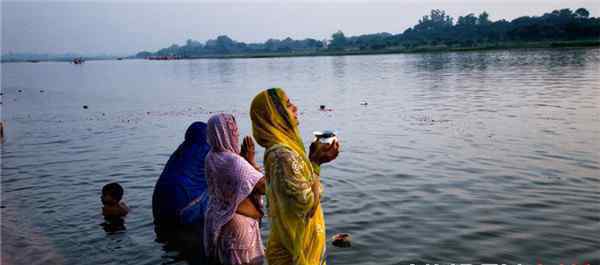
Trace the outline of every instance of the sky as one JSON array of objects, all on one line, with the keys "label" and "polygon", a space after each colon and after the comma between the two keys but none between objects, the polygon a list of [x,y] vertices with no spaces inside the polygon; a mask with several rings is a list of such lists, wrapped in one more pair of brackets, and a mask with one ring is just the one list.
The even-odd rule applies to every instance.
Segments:
[{"label": "sky", "polygon": [[432,9],[442,9],[453,17],[474,13],[489,12],[491,20],[505,19],[510,20],[524,15],[537,16],[555,9],[584,7],[594,16],[600,16],[600,0],[448,0],[348,1],[292,1],[280,0],[275,2],[259,1],[212,2],[204,1],[188,2],[134,1],[11,1],[0,0],[1,18],[1,50],[3,54],[10,52],[106,54],[128,55],[144,50],[155,51],[175,43],[182,44],[189,38],[203,42],[221,35],[227,35],[236,41],[251,42],[263,42],[270,38],[282,39],[288,37],[295,39],[313,38],[321,40],[328,38],[339,29],[349,36],[381,32],[399,33],[416,24],[420,18]]}]

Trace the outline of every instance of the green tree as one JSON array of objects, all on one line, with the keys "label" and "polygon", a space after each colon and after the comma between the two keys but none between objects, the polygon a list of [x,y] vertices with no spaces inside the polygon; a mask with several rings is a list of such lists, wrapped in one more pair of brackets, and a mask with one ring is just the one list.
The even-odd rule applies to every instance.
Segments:
[{"label": "green tree", "polygon": [[559,15],[562,17],[571,17],[575,14],[570,10],[572,9],[567,8],[566,9],[562,9],[559,11]]},{"label": "green tree", "polygon": [[225,35],[222,35],[217,37],[216,42],[216,49],[218,53],[229,53],[235,50],[235,43],[232,39]]},{"label": "green tree", "polygon": [[457,22],[457,26],[473,26],[477,24],[477,20],[478,20],[473,13],[471,13],[465,16],[461,16],[459,17]]},{"label": "green tree", "polygon": [[338,30],[337,32],[332,34],[332,40],[329,47],[330,49],[339,50],[344,49],[346,45],[347,39],[342,31]]},{"label": "green tree", "polygon": [[488,13],[484,11],[479,15],[477,20],[477,24],[482,25],[487,25],[491,24],[491,21],[489,19],[489,15]]},{"label": "green tree", "polygon": [[588,18],[589,16],[589,11],[584,8],[580,8],[575,11],[576,16],[580,18]]}]

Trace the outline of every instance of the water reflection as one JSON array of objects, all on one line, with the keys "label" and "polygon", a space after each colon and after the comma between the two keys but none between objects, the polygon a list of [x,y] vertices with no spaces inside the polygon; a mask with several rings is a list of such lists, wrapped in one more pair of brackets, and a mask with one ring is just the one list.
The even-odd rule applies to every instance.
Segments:
[{"label": "water reflection", "polygon": [[225,84],[232,83],[233,81],[233,76],[235,72],[234,69],[234,62],[235,61],[231,60],[218,59],[214,61],[214,65],[212,66],[216,67],[216,70],[220,78],[220,82]]},{"label": "water reflection", "polygon": [[413,64],[417,71],[421,71],[424,73],[435,73],[445,69],[452,66],[453,62],[451,53],[421,53],[416,55],[417,57]]},{"label": "water reflection", "polygon": [[344,56],[334,56],[336,57],[331,57],[331,64],[335,78],[340,79],[342,79],[346,77],[346,68],[348,57]]},{"label": "water reflection", "polygon": [[206,75],[209,74],[208,71],[208,65],[206,61],[202,60],[188,60],[187,63],[188,69],[188,73],[187,77],[189,78],[190,82],[199,83],[201,83],[202,79],[201,78]]}]

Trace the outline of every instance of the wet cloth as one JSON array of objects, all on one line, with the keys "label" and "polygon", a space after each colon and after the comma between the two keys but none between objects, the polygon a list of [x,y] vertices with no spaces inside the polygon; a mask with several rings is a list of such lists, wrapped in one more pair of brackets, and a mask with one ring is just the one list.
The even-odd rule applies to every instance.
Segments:
[{"label": "wet cloth", "polygon": [[263,264],[264,253],[258,221],[235,213],[241,202],[250,196],[256,196],[251,193],[258,181],[264,176],[258,171],[240,155],[239,138],[238,128],[232,115],[226,114],[219,114],[212,117],[208,122],[208,128],[207,132],[208,140],[212,148],[206,159],[206,169],[209,200],[206,214],[204,240],[205,249],[208,254],[219,259],[221,264]]},{"label": "wet cloth", "polygon": [[[311,163],[306,154],[299,131],[298,122],[286,109],[288,97],[282,89],[277,88],[263,91],[256,96],[251,105],[250,113],[253,124],[253,135],[257,142],[266,149],[264,160],[265,175],[267,176],[267,201],[268,209],[267,214],[270,220],[271,228],[267,244],[266,256],[269,265],[318,265],[324,263],[325,243],[325,226],[323,212],[318,201],[317,202],[311,189],[312,180],[319,175],[319,167]],[[314,215],[309,218],[308,213],[315,204],[319,204]]]},{"label": "wet cloth", "polygon": [[[206,139],[206,124],[202,122],[195,122],[187,129],[184,141],[170,157],[163,170],[155,186],[153,194],[153,214],[156,234],[159,241],[168,241],[169,239],[182,224],[202,223],[207,202],[207,196],[205,195],[207,187],[205,175],[205,158],[210,149]],[[202,240],[202,236],[198,234],[200,242]]]}]

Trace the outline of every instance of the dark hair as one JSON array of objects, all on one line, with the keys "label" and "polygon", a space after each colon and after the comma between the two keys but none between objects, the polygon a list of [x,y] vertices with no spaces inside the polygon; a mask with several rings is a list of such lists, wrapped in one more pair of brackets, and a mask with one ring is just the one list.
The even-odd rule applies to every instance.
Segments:
[{"label": "dark hair", "polygon": [[105,195],[109,195],[115,199],[115,200],[120,201],[122,198],[124,191],[121,185],[115,182],[105,185],[102,189],[102,194]]}]

